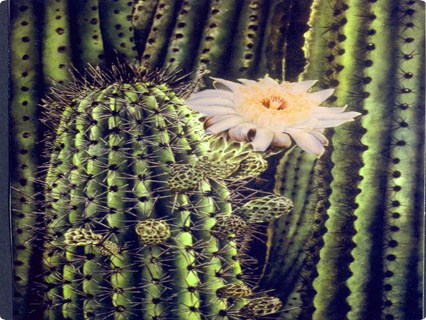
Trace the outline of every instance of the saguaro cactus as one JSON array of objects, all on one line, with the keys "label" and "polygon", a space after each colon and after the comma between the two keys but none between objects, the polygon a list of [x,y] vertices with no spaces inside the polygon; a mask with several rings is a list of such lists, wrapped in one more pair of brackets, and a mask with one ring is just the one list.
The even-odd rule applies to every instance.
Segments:
[{"label": "saguaro cactus", "polygon": [[[284,274],[284,280],[293,290],[292,297],[302,294],[296,305],[300,308],[300,315],[282,313],[286,318],[317,319],[408,319],[421,318],[421,298],[417,286],[423,277],[418,271],[422,247],[420,237],[423,220],[419,205],[422,201],[421,164],[423,146],[424,116],[424,90],[424,4],[418,1],[339,1],[314,1],[310,22],[311,29],[307,34],[305,47],[308,64],[302,78],[307,79],[319,79],[318,87],[335,86],[335,95],[329,99],[331,103],[343,104],[363,114],[358,121],[328,132],[331,144],[324,159],[315,165],[314,181],[325,179],[329,182],[320,186],[304,187],[310,172],[299,168],[309,159],[294,152],[282,159],[277,172],[277,190],[284,194],[293,194],[295,210],[311,217],[301,223],[288,221],[288,217],[278,221],[274,229],[283,233],[284,241],[290,232],[302,233],[306,227],[312,226],[313,231],[298,241],[306,241],[305,249],[299,254],[304,258],[303,267],[297,277],[302,280],[295,285],[292,281],[294,275]],[[291,251],[292,243],[274,246],[271,250],[271,262],[278,256],[284,259],[292,259]],[[320,194],[322,209],[318,212],[312,204],[318,201],[316,196],[304,198],[307,190]],[[282,174],[286,170],[292,172],[296,169],[298,187],[291,174]],[[267,279],[274,279],[278,270],[272,270]],[[288,307],[293,301],[287,300],[283,304]],[[283,292],[280,297],[288,296],[288,292]]]},{"label": "saguaro cactus", "polygon": [[[41,203],[43,222],[35,228],[43,242],[43,265],[36,289],[42,293],[38,311],[41,318],[52,319],[85,317],[91,319],[198,319],[209,318],[236,319],[253,316],[265,316],[278,311],[281,306],[279,299],[266,296],[251,300],[251,288],[244,283],[248,276],[241,270],[246,258],[244,247],[250,222],[246,223],[232,213],[232,200],[225,186],[210,179],[223,179],[204,164],[209,159],[196,120],[169,86],[171,78],[143,74],[142,69],[134,66],[120,66],[105,74],[93,68],[90,75],[95,86],[83,82],[68,89],[57,91],[45,102],[46,116],[58,124],[50,151],[51,155],[44,184],[45,199]],[[229,293],[232,285],[250,288],[248,294]],[[248,157],[248,148],[242,148],[243,153],[234,155],[234,164]],[[229,224],[232,219],[242,221],[239,225]],[[62,116],[56,118],[61,109]]]}]

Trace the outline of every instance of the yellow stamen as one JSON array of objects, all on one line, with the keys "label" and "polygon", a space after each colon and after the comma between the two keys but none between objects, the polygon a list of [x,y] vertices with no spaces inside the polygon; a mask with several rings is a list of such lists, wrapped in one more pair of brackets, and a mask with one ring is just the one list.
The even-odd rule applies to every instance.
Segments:
[{"label": "yellow stamen", "polygon": [[270,98],[266,98],[261,100],[262,105],[265,107],[269,109],[278,110],[283,110],[287,108],[288,107],[285,100],[278,96],[273,96]]}]

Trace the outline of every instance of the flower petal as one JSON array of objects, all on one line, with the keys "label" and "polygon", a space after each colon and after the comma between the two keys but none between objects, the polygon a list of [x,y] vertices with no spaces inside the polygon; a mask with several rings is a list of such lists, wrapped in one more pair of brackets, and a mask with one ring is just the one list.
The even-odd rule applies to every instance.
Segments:
[{"label": "flower petal", "polygon": [[216,89],[207,89],[196,93],[194,93],[189,97],[187,101],[189,101],[196,98],[202,98],[200,97],[207,98],[211,98],[222,97],[227,98],[231,100],[233,100],[234,94],[228,90]]},{"label": "flower petal", "polygon": [[199,96],[194,96],[193,98],[186,100],[186,104],[190,107],[198,105],[219,105],[223,106],[234,107],[234,101],[231,99],[227,97],[221,96],[208,97],[204,96],[198,97]]},{"label": "flower petal", "polygon": [[351,120],[355,117],[360,115],[362,113],[355,112],[351,111],[353,112],[332,112],[326,113],[328,112],[319,113],[315,113],[314,116],[316,119],[323,120],[329,120],[333,119],[340,120],[345,120],[343,119]]},{"label": "flower petal", "polygon": [[235,91],[239,89],[242,85],[238,83],[222,79],[218,78],[214,78],[212,77],[210,78],[214,80],[213,85],[214,87],[219,90],[226,90]]},{"label": "flower petal", "polygon": [[313,113],[314,115],[321,114],[329,114],[338,113],[342,113],[345,111],[346,107],[347,106],[341,107],[322,107],[318,106],[313,109]]},{"label": "flower petal", "polygon": [[291,134],[292,137],[300,148],[307,152],[315,155],[319,158],[323,154],[325,150],[323,145],[320,140],[318,140],[315,136],[308,132],[295,132]]},{"label": "flower petal", "polygon": [[273,145],[279,147],[288,147],[292,145],[291,139],[289,135],[285,133],[275,131],[274,134],[274,136],[272,142]]},{"label": "flower petal", "polygon": [[318,130],[313,130],[309,132],[312,135],[317,139],[320,141],[323,146],[328,146],[329,142],[328,140],[323,133]]},{"label": "flower petal", "polygon": [[274,132],[268,128],[260,127],[261,128],[253,129],[254,131],[255,129],[255,135],[252,144],[254,148],[254,151],[265,151],[271,144],[274,136]]},{"label": "flower petal", "polygon": [[265,78],[260,79],[260,81],[264,81],[267,85],[272,86],[277,86],[278,84],[277,82],[268,76],[263,77]]},{"label": "flower petal", "polygon": [[238,79],[238,81],[245,85],[257,85],[258,83],[258,82],[254,80],[244,79]]},{"label": "flower petal", "polygon": [[351,122],[355,120],[351,118],[352,119],[337,119],[323,120],[319,120],[315,127],[315,129],[319,129],[330,128],[338,126],[343,124],[347,122]]},{"label": "flower petal", "polygon": [[188,105],[191,109],[201,113],[204,115],[223,115],[227,114],[231,115],[233,114],[237,114],[237,112],[233,108],[225,106],[215,105]]},{"label": "flower petal", "polygon": [[240,124],[230,129],[228,133],[231,139],[237,141],[243,141],[247,142],[250,141],[248,134],[251,129],[256,129],[257,127],[256,125],[251,123],[246,122],[241,124]]},{"label": "flower petal", "polygon": [[206,130],[207,133],[216,134],[221,133],[219,132],[225,131],[233,127],[246,121],[243,117],[235,115],[219,121],[208,127]]},{"label": "flower petal", "polygon": [[325,90],[321,90],[316,92],[310,93],[310,98],[313,99],[318,102],[318,104],[324,101],[330,97],[333,94],[334,90],[335,89],[327,89]]},{"label": "flower petal", "polygon": [[290,83],[291,85],[291,87],[293,87],[299,91],[303,92],[307,92],[318,80],[304,80],[306,81]]},{"label": "flower petal", "polygon": [[206,130],[213,125],[218,122],[229,118],[234,116],[235,115],[231,115],[225,114],[227,115],[217,115],[213,116],[205,117],[200,118],[201,121],[203,121],[204,129],[206,129]]}]

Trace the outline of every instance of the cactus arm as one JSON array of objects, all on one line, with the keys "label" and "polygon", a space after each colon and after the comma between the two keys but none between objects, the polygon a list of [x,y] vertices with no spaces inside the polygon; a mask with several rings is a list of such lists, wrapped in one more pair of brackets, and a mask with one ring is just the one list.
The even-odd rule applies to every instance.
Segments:
[{"label": "cactus arm", "polygon": [[304,40],[304,34],[309,30],[309,26],[307,24],[309,17],[313,0],[309,0],[307,1],[297,1],[293,3],[290,14],[292,18],[288,26],[286,41],[287,42],[285,54],[285,59],[283,60],[284,66],[282,77],[288,81],[296,81],[298,77],[302,72],[306,63],[305,55],[303,50]]},{"label": "cactus arm", "polygon": [[100,26],[105,52],[109,55],[113,56],[117,54],[127,61],[134,61],[138,56],[135,44],[133,28],[130,18],[132,14],[133,2],[123,1],[103,0],[99,2],[99,12]]},{"label": "cactus arm", "polygon": [[178,2],[171,0],[160,0],[158,4],[148,37],[142,54],[141,55],[141,65],[153,68],[161,66],[165,57],[165,49],[169,41],[170,34],[172,30],[176,14]]},{"label": "cactus arm", "polygon": [[78,54],[75,58],[75,62],[78,67],[84,67],[88,64],[95,65],[102,65],[105,61],[104,47],[99,19],[99,5],[98,0],[92,0],[88,1],[82,0],[75,0],[70,7],[71,22],[75,22],[73,26],[75,33],[72,37],[73,44],[78,50]]},{"label": "cactus arm", "polygon": [[291,1],[284,1],[274,0],[276,1],[271,1],[269,13],[265,29],[265,40],[262,47],[262,59],[260,63],[261,69],[265,69],[268,70],[270,76],[275,79],[282,79],[283,73],[283,65],[285,50],[285,36],[288,30],[290,22],[290,17]]},{"label": "cactus arm", "polygon": [[154,16],[159,0],[138,0],[134,5],[133,9],[132,18],[132,23],[134,30],[135,38],[135,42],[138,53],[141,55],[143,51],[146,44],[151,26],[154,19]]},{"label": "cactus arm", "polygon": [[259,62],[258,52],[262,44],[265,22],[264,24],[265,16],[269,9],[269,1],[246,1],[242,6],[234,41],[232,43],[232,55],[230,59],[229,66],[231,74],[236,78],[253,78],[256,74],[256,67]]},{"label": "cactus arm", "polygon": [[[358,192],[357,185],[360,179],[358,171],[362,164],[360,157],[364,147],[358,142],[363,131],[358,122],[354,121],[343,126],[335,128],[331,141],[333,148],[330,160],[335,164],[331,171],[332,177],[331,188],[332,192],[329,198],[330,207],[327,211],[329,218],[325,225],[328,231],[324,236],[324,246],[321,252],[321,258],[318,264],[318,276],[314,282],[314,288],[318,293],[314,301],[316,309],[313,319],[332,318],[347,312],[349,307],[344,298],[349,294],[345,281],[351,275],[348,266],[351,260],[350,252],[353,246],[353,214],[355,197]],[[362,35],[358,30],[358,16],[362,16],[367,5],[353,1],[346,4],[348,7],[336,23],[341,24],[337,32],[333,29],[329,30],[336,44],[332,52],[333,58],[332,65],[340,67],[333,80],[338,84],[335,93],[337,106],[348,104],[352,110],[362,111],[362,100],[351,100],[350,93],[359,89],[347,80],[357,74],[358,60],[364,60],[362,49],[356,54],[352,51],[355,46],[363,42]],[[367,28],[368,24],[362,26]]]},{"label": "cactus arm", "polygon": [[210,4],[210,10],[207,22],[204,28],[197,59],[197,65],[204,64],[208,64],[209,68],[213,75],[218,75],[226,71],[224,64],[227,59],[228,53],[231,49],[233,29],[235,28],[234,23],[238,15],[239,5],[239,1],[229,1],[219,0]]},{"label": "cactus arm", "polygon": [[[354,214],[357,219],[354,223],[356,233],[353,238],[355,245],[351,253],[354,259],[350,266],[352,275],[347,282],[351,292],[347,299],[352,308],[347,316],[353,319],[363,319],[369,315],[380,313],[380,305],[377,304],[382,292],[376,289],[381,286],[380,277],[382,264],[381,257],[382,245],[380,240],[383,236],[382,231],[377,230],[377,226],[383,224],[382,212],[384,203],[382,199],[383,191],[386,187],[386,167],[389,151],[389,136],[392,124],[389,115],[389,107],[393,99],[393,87],[388,84],[394,80],[395,68],[388,63],[394,60],[395,51],[389,49],[389,43],[393,42],[394,32],[392,27],[381,27],[391,25],[394,4],[391,2],[371,4],[370,12],[374,12],[378,18],[370,22],[366,29],[359,30],[368,37],[361,42],[364,47],[368,44],[372,49],[372,44],[376,48],[370,51],[366,57],[374,62],[372,66],[364,69],[360,79],[372,79],[369,83],[364,85],[363,91],[370,94],[363,101],[364,114],[360,119],[362,127],[366,128],[360,142],[368,147],[362,154],[362,166],[359,171],[362,178],[358,186],[361,191],[356,198],[356,207]],[[368,35],[369,30],[375,30],[376,34]]]},{"label": "cactus arm", "polygon": [[45,23],[43,31],[43,67],[44,77],[50,85],[52,80],[62,83],[68,81],[70,77],[69,70],[70,69],[72,52],[70,37],[70,25],[68,13],[68,1],[59,1],[49,0],[44,2],[44,11]]},{"label": "cactus arm", "polygon": [[192,70],[194,62],[194,57],[197,53],[198,46],[201,34],[197,32],[204,16],[205,9],[208,5],[208,0],[203,0],[201,1],[183,2],[182,6],[178,12],[172,36],[169,43],[165,60],[164,67],[168,67],[169,63],[174,68],[188,72]]},{"label": "cactus arm", "polygon": [[[423,210],[420,202],[422,191],[422,181],[418,178],[422,176],[422,151],[424,147],[424,54],[424,5],[419,2],[409,3],[400,3],[398,15],[403,15],[413,10],[412,14],[404,17],[398,24],[399,56],[414,53],[413,58],[399,57],[399,70],[393,116],[393,126],[390,159],[390,165],[388,175],[387,200],[385,234],[383,245],[385,249],[383,254],[384,270],[387,276],[384,281],[384,292],[383,311],[384,317],[391,319],[405,318],[421,318],[420,306],[416,302],[422,298],[416,288],[416,284],[421,282],[421,276],[416,273],[416,263],[422,259],[421,249],[422,215]],[[415,28],[405,27],[410,21]],[[413,76],[407,79],[409,71]],[[401,107],[405,105],[409,108]]]},{"label": "cactus arm", "polygon": [[31,179],[35,174],[38,161],[36,144],[38,126],[35,120],[38,116],[37,104],[39,103],[39,84],[41,80],[40,57],[36,46],[37,38],[35,27],[38,21],[35,13],[37,9],[31,1],[14,1],[11,5],[11,29],[10,42],[13,49],[10,56],[11,70],[11,138],[11,163],[15,163],[14,169],[11,173],[11,202],[13,203],[12,222],[14,262],[14,278],[15,304],[22,306],[15,309],[17,316],[22,316],[28,312],[28,286],[31,282],[29,272],[34,252],[28,242],[32,235],[27,230],[29,226],[35,225],[34,207],[31,198],[35,193],[35,186]]}]

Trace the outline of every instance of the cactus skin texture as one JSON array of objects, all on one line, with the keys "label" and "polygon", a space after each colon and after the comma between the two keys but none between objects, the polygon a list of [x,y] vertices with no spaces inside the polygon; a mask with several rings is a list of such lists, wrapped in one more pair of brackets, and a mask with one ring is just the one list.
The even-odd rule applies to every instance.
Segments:
[{"label": "cactus skin texture", "polygon": [[[277,168],[275,191],[290,197],[294,204],[293,213],[275,222],[271,231],[276,240],[282,232],[283,242],[273,240],[269,255],[270,267],[266,267],[265,283],[271,286],[271,280],[279,276],[289,286],[276,295],[282,298],[285,308],[292,306],[292,298],[301,310],[284,311],[279,315],[285,319],[389,319],[421,319],[421,291],[417,286],[423,281],[418,262],[422,260],[421,230],[424,225],[421,204],[423,200],[422,165],[424,121],[424,3],[417,1],[314,1],[310,21],[311,29],[306,35],[305,51],[308,63],[301,79],[319,79],[318,88],[335,87],[335,93],[329,100],[331,104],[344,105],[363,114],[355,122],[327,131],[330,144],[325,155],[313,165],[313,171],[300,168],[308,159],[294,150],[283,158]],[[291,283],[292,274],[284,274],[273,268],[274,261],[287,261],[293,257],[289,241],[304,242],[302,266],[296,277],[300,280]],[[313,218],[290,221],[296,210]],[[311,226],[313,230],[301,238],[289,238],[288,233],[300,234]],[[313,185],[306,187],[308,176],[312,177]],[[321,203],[321,210],[316,210],[316,202]],[[284,269],[290,264],[284,262]]]},{"label": "cactus skin texture", "polygon": [[[270,26],[271,16],[280,15],[281,8],[264,1],[260,4],[255,1],[224,1],[220,3],[196,0],[185,1],[155,0],[124,1],[72,0],[38,1],[21,0],[11,3],[12,83],[13,87],[11,108],[13,145],[12,155],[17,162],[16,169],[11,176],[13,188],[20,191],[12,193],[15,264],[15,298],[18,305],[23,306],[29,302],[18,302],[30,289],[27,285],[32,282],[29,267],[31,259],[40,260],[33,254],[28,241],[39,233],[26,227],[36,224],[36,216],[30,214],[37,209],[30,203],[41,187],[33,182],[38,164],[43,162],[40,140],[44,140],[51,123],[41,123],[38,105],[51,87],[72,81],[69,69],[84,70],[88,64],[102,67],[109,66],[118,58],[129,61],[140,59],[141,64],[150,68],[171,66],[191,72],[206,64],[216,74],[229,70],[233,71],[227,76],[236,78],[242,75],[253,76],[263,76],[273,64],[280,64],[281,56],[271,63],[272,55],[265,59],[265,50],[270,37],[263,37],[265,30],[277,29],[280,19],[275,19],[274,26]],[[265,170],[267,163],[260,154],[253,154],[241,163],[237,172],[229,179],[238,180],[250,178]],[[293,24],[301,23],[306,20],[306,13],[300,11],[287,15],[286,23]],[[282,45],[285,34],[278,33],[273,39]],[[77,183],[83,171],[70,177]],[[82,248],[78,246],[70,250],[82,253]],[[15,309],[19,313],[27,311],[24,307]],[[238,39],[228,36],[238,31]]]},{"label": "cactus skin texture", "polygon": [[[40,319],[199,319],[238,319],[255,316],[259,318],[278,312],[282,305],[278,298],[254,291],[250,277],[243,269],[248,260],[245,247],[255,227],[254,223],[244,221],[232,212],[233,201],[221,178],[214,177],[220,184],[209,178],[202,166],[197,165],[202,154],[208,159],[207,140],[200,136],[197,123],[177,95],[186,96],[187,85],[177,85],[172,75],[146,73],[134,65],[120,65],[107,72],[92,68],[85,80],[66,87],[55,89],[45,103],[46,117],[56,124],[50,149],[50,158],[44,182],[44,199],[37,204],[43,211],[34,214],[43,218],[44,222],[34,227],[34,232],[43,243],[43,256],[40,275],[36,278],[34,289],[40,294],[39,304],[32,310]],[[232,161],[242,161],[250,155],[249,149],[238,145],[233,157],[223,153]],[[270,201],[275,207],[283,205],[282,197],[266,198],[261,202],[264,210]],[[192,184],[178,184],[175,180],[189,182],[188,173],[202,177]],[[219,150],[209,158],[217,158],[224,150]]]}]

